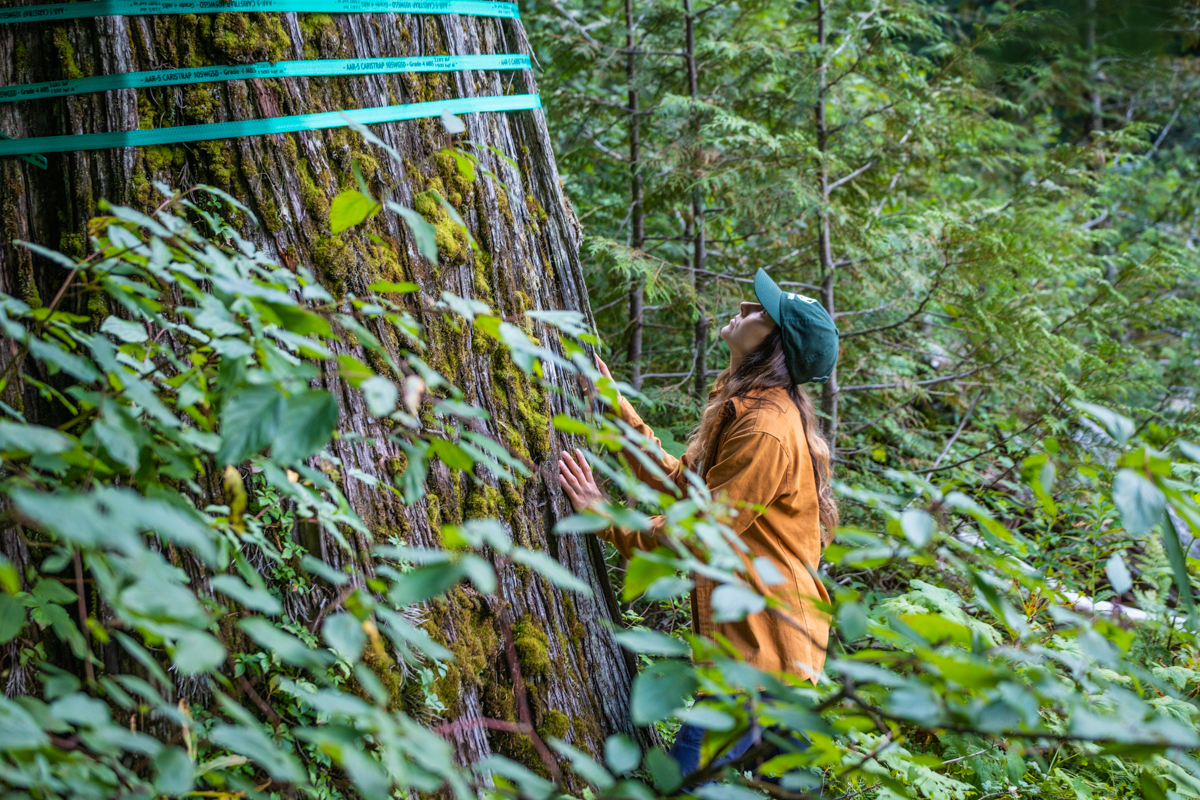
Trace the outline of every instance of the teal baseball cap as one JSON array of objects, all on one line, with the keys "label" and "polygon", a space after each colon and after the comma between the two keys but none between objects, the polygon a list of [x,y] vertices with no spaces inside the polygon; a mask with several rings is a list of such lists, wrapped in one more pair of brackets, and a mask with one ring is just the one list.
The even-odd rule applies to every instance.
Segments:
[{"label": "teal baseball cap", "polygon": [[796,293],[783,291],[764,269],[758,269],[754,281],[754,289],[758,300],[772,320],[782,329],[783,348],[789,373],[794,383],[824,382],[831,376],[839,355],[839,334],[833,319],[818,300]]}]

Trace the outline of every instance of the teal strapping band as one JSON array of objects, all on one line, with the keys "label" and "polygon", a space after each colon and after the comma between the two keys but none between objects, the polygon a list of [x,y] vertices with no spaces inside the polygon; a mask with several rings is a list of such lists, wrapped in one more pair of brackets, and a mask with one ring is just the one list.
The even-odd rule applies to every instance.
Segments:
[{"label": "teal strapping band", "polygon": [[438,116],[445,112],[456,114],[523,110],[541,108],[540,96],[534,94],[476,97],[260,119],[108,133],[53,136],[24,139],[0,140],[0,156],[28,156],[37,154],[160,145],[343,127],[349,123],[372,124]]},{"label": "teal strapping band", "polygon": [[335,76],[403,72],[522,69],[531,69],[529,56],[521,54],[480,55],[291,61],[140,72],[0,87],[0,103],[123,89],[224,81],[281,77]]},{"label": "teal strapping band", "polygon": [[[43,155],[36,153],[31,153],[18,156],[23,160],[44,170],[48,168],[48,163]],[[12,137],[0,132],[0,139],[7,140],[12,140]]]},{"label": "teal strapping band", "polygon": [[0,9],[0,24],[8,23],[116,16],[203,14],[234,12],[307,13],[399,13],[422,14],[458,14],[487,17],[519,18],[517,3],[486,0],[230,0],[226,3],[219,0],[83,0],[73,2],[26,6],[11,6]]}]

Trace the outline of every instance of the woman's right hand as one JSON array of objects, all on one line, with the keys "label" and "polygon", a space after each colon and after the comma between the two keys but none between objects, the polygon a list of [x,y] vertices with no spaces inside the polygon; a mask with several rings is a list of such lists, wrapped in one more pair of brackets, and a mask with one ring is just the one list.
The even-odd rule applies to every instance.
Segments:
[{"label": "woman's right hand", "polygon": [[574,456],[568,451],[563,451],[560,457],[559,468],[559,482],[571,503],[577,513],[582,513],[592,508],[603,501],[604,497],[594,478],[590,465],[581,451],[576,447]]}]

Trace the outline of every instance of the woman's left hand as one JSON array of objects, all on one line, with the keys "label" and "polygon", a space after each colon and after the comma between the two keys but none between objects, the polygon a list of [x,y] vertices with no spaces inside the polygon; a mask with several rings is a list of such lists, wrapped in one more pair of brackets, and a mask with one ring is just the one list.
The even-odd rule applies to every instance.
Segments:
[{"label": "woman's left hand", "polygon": [[582,452],[576,449],[574,455],[566,451],[561,454],[559,465],[559,482],[577,512],[583,512],[603,500],[603,494],[596,483],[589,465]]}]

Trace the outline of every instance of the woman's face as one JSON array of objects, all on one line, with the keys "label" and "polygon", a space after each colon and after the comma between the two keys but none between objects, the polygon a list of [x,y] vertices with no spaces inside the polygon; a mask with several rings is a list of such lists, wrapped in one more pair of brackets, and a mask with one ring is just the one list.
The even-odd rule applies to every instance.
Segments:
[{"label": "woman's face", "polygon": [[719,333],[729,346],[732,356],[736,359],[740,359],[758,349],[777,325],[765,311],[762,305],[752,302],[742,302],[739,315],[733,317]]}]

